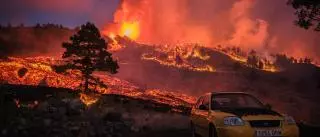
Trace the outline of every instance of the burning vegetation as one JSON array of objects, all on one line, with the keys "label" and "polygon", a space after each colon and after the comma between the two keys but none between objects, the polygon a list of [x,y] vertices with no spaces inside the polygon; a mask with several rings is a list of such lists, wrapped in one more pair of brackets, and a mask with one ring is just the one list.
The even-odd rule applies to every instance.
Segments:
[{"label": "burning vegetation", "polygon": [[[251,11],[256,3],[252,1],[248,0],[239,1],[232,3],[232,7],[225,12],[229,13],[225,18],[220,16],[212,20],[207,18],[201,19],[202,15],[190,15],[189,10],[197,9],[197,6],[191,6],[194,4],[204,8],[203,10],[207,10],[205,4],[213,4],[216,2],[194,2],[174,0],[167,2],[163,2],[159,0],[121,0],[119,5],[114,14],[113,22],[105,25],[102,32],[104,36],[108,37],[111,43],[109,49],[112,51],[120,50],[127,46],[133,46],[129,44],[123,43],[118,39],[126,39],[135,42],[135,45],[147,45],[153,47],[154,51],[142,54],[141,59],[155,62],[167,66],[194,71],[209,72],[214,72],[219,71],[212,63],[212,58],[206,54],[204,49],[214,50],[228,56],[234,61],[244,66],[269,72],[278,72],[286,69],[287,66],[281,65],[284,60],[280,57],[287,54],[276,54],[279,53],[286,53],[294,57],[286,57],[288,64],[300,63],[304,63],[317,65],[317,61],[307,57],[302,57],[310,54],[301,54],[297,55],[289,53],[286,51],[270,50],[270,47],[278,46],[278,40],[276,36],[269,35],[268,29],[270,29],[269,24],[266,20],[251,18]],[[231,31],[224,37],[216,33],[214,28],[219,27],[219,24],[215,21],[220,19],[231,20],[230,24],[234,31]],[[198,22],[192,22],[194,17],[204,24],[193,25]],[[220,26],[228,32],[227,26]],[[160,9],[162,15],[156,14]],[[203,25],[204,28],[198,27]]]},{"label": "burning vegetation", "polygon": [[214,67],[210,65],[210,64],[206,61],[210,59],[210,56],[203,52],[205,51],[201,51],[201,47],[195,46],[194,47],[191,43],[189,46],[183,45],[172,46],[168,45],[160,46],[154,46],[155,50],[154,51],[150,53],[143,53],[141,59],[154,61],[161,64],[162,65],[174,67],[182,69],[185,69],[193,71],[216,72],[214,71],[216,71]]},{"label": "burning vegetation", "polygon": [[[230,48],[226,47],[218,46],[214,48],[208,48],[204,45],[191,43],[169,44],[156,44],[150,45],[140,43],[134,40],[139,38],[139,23],[129,23],[120,28],[118,33],[108,35],[107,40],[110,50],[115,54],[120,53],[128,48],[135,48],[146,47],[152,50],[142,50],[139,59],[143,62],[151,61],[167,67],[179,69],[194,72],[216,73],[225,72],[229,72],[216,65],[215,62],[219,60],[219,58],[212,57],[212,52],[220,53],[228,57],[237,64],[258,70],[270,72],[278,72],[283,70],[291,64],[312,64],[312,60],[308,58],[300,59],[290,58],[284,55],[278,54],[275,55],[270,58],[260,57],[258,53],[254,51],[247,53],[238,47],[234,47]],[[57,87],[69,88],[75,90],[81,90],[80,86],[82,83],[81,73],[79,71],[69,70],[62,74],[56,73],[52,66],[64,63],[60,58],[50,57],[32,57],[20,58],[10,57],[0,62],[1,72],[1,81],[11,84]],[[89,88],[94,90],[101,94],[117,94],[140,98],[153,100],[174,106],[187,105],[194,103],[195,99],[194,97],[185,95],[178,92],[171,92],[160,89],[142,89],[135,85],[127,81],[98,72],[93,74],[100,78],[102,82],[107,84],[109,87],[103,87],[96,85],[91,85]],[[93,94],[81,94],[80,98],[85,104],[90,105],[96,102],[99,97]],[[38,27],[34,29],[39,29]]]},{"label": "burning vegetation", "polygon": [[[103,35],[113,37],[117,35],[123,37],[127,37],[139,43],[150,45],[162,45],[165,49],[165,45],[170,45],[174,48],[181,45],[191,45],[186,43],[196,43],[212,49],[216,49],[217,45],[221,45],[221,47],[226,48],[238,47],[242,50],[248,53],[252,50],[256,50],[261,58],[261,62],[264,66],[263,70],[270,71],[279,71],[270,63],[270,55],[277,53],[282,53],[295,58],[303,58],[307,56],[315,59],[312,63],[316,64],[318,57],[312,50],[318,51],[318,48],[312,47],[317,40],[314,34],[302,32],[302,30],[287,28],[291,25],[287,25],[284,33],[278,31],[286,25],[273,25],[282,23],[279,22],[275,23],[274,20],[269,20],[269,16],[273,16],[273,13],[265,13],[261,14],[256,8],[264,8],[269,2],[246,0],[222,2],[209,0],[207,1],[186,1],[172,0],[169,2],[164,2],[160,0],[121,0],[118,7],[113,15],[113,22],[103,25]],[[233,53],[229,56],[243,62],[248,56],[240,56],[236,53]],[[285,3],[278,1],[269,3],[277,3],[277,6],[285,5]],[[295,1],[292,3],[296,9],[298,4],[302,4]],[[220,7],[216,5],[230,5],[227,7]],[[296,36],[297,33],[307,36]],[[276,9],[284,9],[279,7]],[[265,18],[264,14],[268,14]],[[210,17],[207,16],[210,12]],[[267,58],[269,61],[265,61]]]}]

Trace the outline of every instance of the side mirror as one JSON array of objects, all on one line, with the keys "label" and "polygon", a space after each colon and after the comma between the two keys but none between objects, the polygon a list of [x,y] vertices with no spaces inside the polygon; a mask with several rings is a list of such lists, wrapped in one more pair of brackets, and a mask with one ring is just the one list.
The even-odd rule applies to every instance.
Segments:
[{"label": "side mirror", "polygon": [[272,109],[272,105],[270,104],[266,104],[265,107],[270,110]]},{"label": "side mirror", "polygon": [[202,105],[199,106],[199,109],[202,110],[208,110],[207,106],[202,104]]}]

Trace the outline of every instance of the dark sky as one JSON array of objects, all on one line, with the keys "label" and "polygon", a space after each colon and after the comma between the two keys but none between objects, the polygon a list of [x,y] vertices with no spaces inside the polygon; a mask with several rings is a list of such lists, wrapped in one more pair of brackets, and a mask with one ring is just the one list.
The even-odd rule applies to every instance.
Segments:
[{"label": "dark sky", "polygon": [[84,23],[88,21],[92,22],[97,23],[98,26],[102,26],[103,24],[112,20],[112,16],[119,3],[119,0],[1,0],[0,9],[0,24],[8,24],[9,22],[14,25],[23,23],[27,25],[33,25],[37,23],[48,23],[63,24],[64,26],[73,27]]}]

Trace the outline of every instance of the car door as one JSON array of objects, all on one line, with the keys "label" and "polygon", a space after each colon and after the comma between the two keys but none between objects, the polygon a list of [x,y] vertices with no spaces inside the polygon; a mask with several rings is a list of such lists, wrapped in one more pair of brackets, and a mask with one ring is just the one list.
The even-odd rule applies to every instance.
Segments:
[{"label": "car door", "polygon": [[194,126],[195,129],[198,134],[199,128],[199,123],[200,125],[199,119],[200,115],[199,106],[202,104],[203,98],[204,97],[200,97],[197,102],[195,106],[193,107],[191,115],[191,121],[193,122]]},{"label": "car door", "polygon": [[[207,136],[208,132],[209,132],[208,130],[209,120],[208,122],[209,106],[209,100],[210,96],[209,94],[205,96],[204,96],[201,104],[199,107],[198,116],[198,121],[199,131],[202,133],[199,133],[203,136]],[[204,106],[205,107],[200,107],[201,105]]]}]

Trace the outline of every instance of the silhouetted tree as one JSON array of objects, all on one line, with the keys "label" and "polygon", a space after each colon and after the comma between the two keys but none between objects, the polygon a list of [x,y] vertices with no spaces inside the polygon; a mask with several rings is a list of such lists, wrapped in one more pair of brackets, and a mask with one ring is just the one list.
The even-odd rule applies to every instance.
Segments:
[{"label": "silhouetted tree", "polygon": [[278,67],[282,68],[286,68],[293,63],[294,60],[293,60],[289,58],[284,54],[276,54],[275,57],[275,62],[274,64]]},{"label": "silhouetted tree", "polygon": [[237,55],[241,55],[241,49],[238,47],[236,47],[236,53]]},{"label": "silhouetted tree", "polygon": [[99,31],[94,24],[88,22],[87,24],[81,26],[80,30],[74,35],[70,37],[70,41],[62,44],[62,45],[66,50],[62,57],[66,63],[62,65],[54,66],[54,69],[58,72],[64,72],[69,69],[79,70],[82,74],[84,86],[84,92],[90,90],[88,85],[97,85],[106,86],[99,79],[92,76],[93,71],[105,71],[113,74],[117,73],[117,70],[119,67],[117,62],[112,59],[112,54],[107,51],[107,45],[105,40],[101,36]]},{"label": "silhouetted tree", "polygon": [[312,59],[307,57],[305,57],[304,62],[306,64],[311,64],[312,63]]},{"label": "silhouetted tree", "polygon": [[298,19],[295,22],[297,25],[305,29],[309,29],[312,26],[314,26],[314,30],[319,31],[320,31],[320,1],[318,0],[289,0],[288,3],[290,5],[296,10],[295,13],[296,14]]},{"label": "silhouetted tree", "polygon": [[257,51],[251,50],[249,53],[247,60],[247,63],[249,66],[257,68],[258,67],[259,59],[256,52]]},{"label": "silhouetted tree", "polygon": [[271,61],[266,58],[263,59],[264,65],[264,66],[268,66],[272,65]]},{"label": "silhouetted tree", "polygon": [[41,28],[41,26],[38,22],[34,28]]},{"label": "silhouetted tree", "polygon": [[298,60],[296,58],[292,57],[291,58],[290,56],[289,61],[294,64],[298,63]]},{"label": "silhouetted tree", "polygon": [[236,47],[232,47],[231,49],[233,53],[234,53],[238,52],[236,51]]},{"label": "silhouetted tree", "polygon": [[299,61],[299,63],[303,63],[304,62],[302,58],[300,58]]},{"label": "silhouetted tree", "polygon": [[176,64],[182,64],[183,62],[182,57],[181,59],[180,55],[176,55],[176,59],[174,60],[176,60]]},{"label": "silhouetted tree", "polygon": [[295,63],[295,59],[292,57],[290,57],[289,60],[290,63]]},{"label": "silhouetted tree", "polygon": [[258,62],[258,67],[259,69],[263,69],[264,67],[264,63],[261,61]]}]

